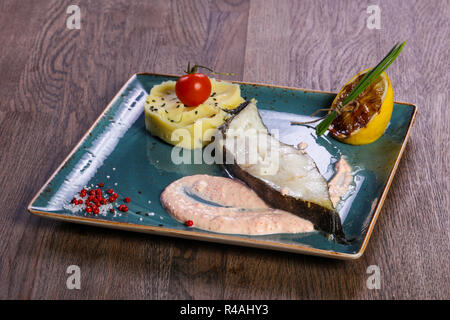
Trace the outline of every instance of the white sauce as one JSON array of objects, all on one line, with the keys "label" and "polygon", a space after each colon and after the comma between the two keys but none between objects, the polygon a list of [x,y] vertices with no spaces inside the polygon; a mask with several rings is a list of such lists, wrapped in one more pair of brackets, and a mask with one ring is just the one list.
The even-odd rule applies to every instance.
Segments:
[{"label": "white sauce", "polygon": [[336,172],[333,178],[328,184],[330,198],[335,208],[341,198],[349,189],[350,185],[353,181],[352,168],[342,156],[341,159],[336,163],[335,168]]}]

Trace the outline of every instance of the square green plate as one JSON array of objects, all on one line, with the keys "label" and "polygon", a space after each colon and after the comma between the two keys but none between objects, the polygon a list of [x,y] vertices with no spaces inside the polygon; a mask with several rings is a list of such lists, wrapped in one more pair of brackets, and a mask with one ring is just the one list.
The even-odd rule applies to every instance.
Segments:
[{"label": "square green plate", "polygon": [[[167,80],[175,80],[176,76],[141,73],[132,76],[121,89],[89,130],[30,203],[28,211],[43,217],[99,226],[179,237],[324,256],[343,259],[355,259],[361,256],[365,249],[399,162],[416,115],[416,106],[403,103],[395,103],[390,123],[384,135],[374,143],[363,146],[352,146],[340,143],[327,135],[317,138],[313,128],[302,126],[290,126],[290,120],[307,120],[316,109],[330,106],[335,94],[332,93],[239,82],[243,97],[249,99],[255,96],[263,119],[270,130],[279,129],[281,142],[296,145],[302,140],[308,144],[307,151],[316,162],[320,171],[328,180],[333,176],[334,163],[343,155],[354,169],[354,182],[350,191],[337,207],[342,220],[345,234],[354,241],[347,245],[336,243],[318,232],[302,234],[281,234],[257,236],[219,234],[187,227],[173,219],[162,207],[159,198],[162,191],[168,184],[186,175],[203,174],[227,176],[219,165],[194,164],[176,165],[171,162],[171,146],[146,132],[143,112],[145,99],[152,86]],[[74,195],[82,188],[101,182],[105,182],[105,189],[112,188],[121,196],[130,196],[129,211],[121,215],[110,213],[94,216],[65,209]]]}]

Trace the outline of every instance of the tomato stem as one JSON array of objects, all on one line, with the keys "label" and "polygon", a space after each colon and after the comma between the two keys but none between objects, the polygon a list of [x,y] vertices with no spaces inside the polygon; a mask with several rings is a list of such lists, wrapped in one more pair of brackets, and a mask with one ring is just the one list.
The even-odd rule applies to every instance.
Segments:
[{"label": "tomato stem", "polygon": [[208,67],[200,65],[195,64],[191,69],[190,62],[188,62],[188,67],[186,71],[184,71],[188,74],[196,73],[198,68],[202,68],[207,70],[214,74],[222,75],[233,76],[236,74],[232,73],[225,73],[217,72]]}]

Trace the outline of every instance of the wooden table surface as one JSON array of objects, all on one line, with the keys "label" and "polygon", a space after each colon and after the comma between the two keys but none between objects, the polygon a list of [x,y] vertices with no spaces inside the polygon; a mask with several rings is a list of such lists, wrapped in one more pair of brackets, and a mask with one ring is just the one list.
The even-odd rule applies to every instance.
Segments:
[{"label": "wooden table surface", "polygon": [[[0,100],[0,298],[47,299],[295,299],[450,298],[449,282],[449,136],[450,4],[449,0],[357,1],[348,0],[308,1],[260,1],[256,0],[200,1],[119,1],[1,0],[0,5]],[[133,73],[146,71],[159,73],[180,74],[189,61],[236,73],[234,80],[239,80],[336,92],[355,73],[378,62],[397,40],[407,40],[407,47],[388,71],[395,90],[395,100],[408,102],[418,105],[418,115],[409,141],[365,254],[357,261],[344,261],[97,228],[42,219],[27,212],[27,204],[95,120],[112,97]],[[81,9],[81,30],[66,28],[67,7],[76,3]],[[81,269],[81,290],[69,290],[66,286],[68,265],[78,265]],[[367,269],[371,265],[380,266],[381,290],[371,290],[366,287]],[[367,7],[378,2],[381,7],[381,29],[369,29]]]}]

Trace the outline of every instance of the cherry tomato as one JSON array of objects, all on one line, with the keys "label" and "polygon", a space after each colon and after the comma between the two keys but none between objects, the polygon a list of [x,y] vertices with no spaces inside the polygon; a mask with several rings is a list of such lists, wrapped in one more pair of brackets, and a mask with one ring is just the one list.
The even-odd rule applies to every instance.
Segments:
[{"label": "cherry tomato", "polygon": [[177,96],[180,101],[185,105],[191,107],[197,106],[203,103],[210,97],[211,93],[211,82],[209,78],[204,74],[200,73],[189,73],[179,78],[176,83],[175,90]]}]

